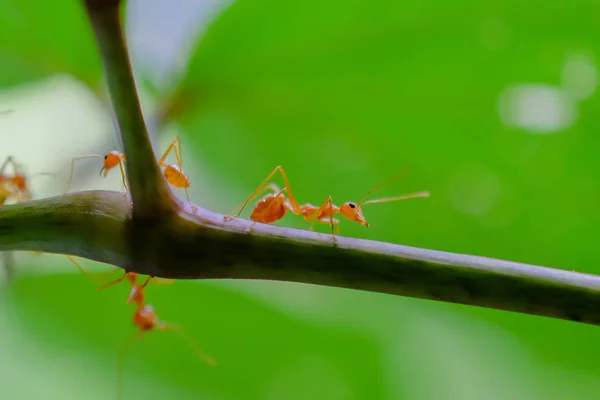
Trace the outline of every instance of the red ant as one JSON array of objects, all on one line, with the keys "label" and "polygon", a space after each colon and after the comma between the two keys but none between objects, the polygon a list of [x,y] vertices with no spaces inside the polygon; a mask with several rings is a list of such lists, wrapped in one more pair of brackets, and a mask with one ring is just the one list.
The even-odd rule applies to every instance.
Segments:
[{"label": "red ant", "polygon": [[[158,162],[159,166],[164,169],[164,176],[169,184],[177,188],[184,188],[188,202],[190,202],[189,194],[187,189],[191,183],[188,177],[183,171],[179,147],[179,138],[176,137],[171,143]],[[125,154],[117,151],[111,151],[104,156],[100,155],[91,155],[75,157],[72,161],[66,188],[65,193],[69,190],[75,161],[82,159],[104,157],[103,166],[100,171],[100,175],[106,177],[109,171],[118,165],[120,169],[124,186],[127,194],[128,188],[123,162],[126,162]],[[166,164],[164,161],[173,149],[175,149],[177,164]]]},{"label": "red ant", "polygon": [[[177,188],[184,188],[188,202],[190,202],[189,194],[187,189],[191,183],[189,179],[183,170],[179,146],[180,146],[179,138],[176,136],[158,162],[160,167],[164,167],[164,175],[168,183]],[[165,164],[164,161],[172,149],[175,150],[177,164]]]},{"label": "red ant", "polygon": [[215,360],[201,350],[193,339],[179,326],[171,323],[167,323],[159,320],[152,306],[145,303],[145,286],[149,283],[150,277],[141,285],[137,285],[135,278],[131,279],[133,275],[129,275],[132,286],[132,290],[129,301],[134,303],[136,308],[132,318],[135,325],[138,331],[126,341],[119,352],[118,365],[118,398],[122,398],[122,374],[124,358],[128,349],[129,349],[135,339],[142,339],[144,333],[157,329],[164,331],[170,330],[178,333],[188,344],[203,361],[212,366],[216,365]]},{"label": "red ant", "polygon": [[75,162],[79,160],[93,158],[103,158],[103,165],[99,172],[99,175],[106,177],[109,171],[110,170],[119,165],[122,177],[122,181],[125,188],[125,196],[128,191],[128,186],[126,181],[126,177],[124,168],[123,163],[125,160],[125,155],[118,151],[111,151],[104,155],[100,155],[96,154],[76,157],[73,158],[71,164],[66,186],[65,193],[69,190],[71,183],[74,166]]},{"label": "red ant", "polygon": [[[14,160],[12,156],[8,156],[0,168],[0,205],[5,204],[8,199],[12,197],[16,199],[19,202],[23,202],[31,200],[31,193],[28,187],[28,179],[36,176],[45,175],[54,175],[49,173],[38,173],[33,175],[28,178],[26,176],[21,170],[21,165]],[[5,172],[9,165],[12,165],[13,170],[13,174],[11,175],[6,174]]]},{"label": "red ant", "polygon": [[[328,196],[324,203],[319,207],[309,204],[299,205],[293,195],[286,175],[282,167],[278,166],[271,173],[247,199],[235,216],[225,216],[226,220],[237,218],[252,199],[266,190],[271,190],[275,192],[266,195],[258,201],[253,210],[250,219],[255,222],[272,223],[282,218],[288,212],[302,216],[306,221],[311,223],[310,229],[312,230],[316,222],[331,224],[334,244],[336,240],[336,228],[339,235],[339,220],[333,217],[337,213],[348,219],[368,227],[370,227],[362,211],[362,206],[373,203],[380,203],[396,201],[418,197],[429,197],[429,192],[419,192],[400,196],[364,201],[368,195],[380,188],[393,182],[406,175],[408,171],[403,172],[369,190],[357,203],[351,202],[346,202],[339,207],[333,204],[332,197]],[[274,184],[267,185],[269,181],[279,170],[284,180],[285,187],[281,190]]]}]

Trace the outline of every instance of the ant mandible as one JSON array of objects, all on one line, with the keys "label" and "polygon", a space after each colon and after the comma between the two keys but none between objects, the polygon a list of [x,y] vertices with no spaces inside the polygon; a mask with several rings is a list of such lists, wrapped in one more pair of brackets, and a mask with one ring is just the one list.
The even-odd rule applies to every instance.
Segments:
[{"label": "ant mandible", "polygon": [[153,306],[145,303],[145,287],[149,280],[148,278],[142,285],[137,285],[136,281],[130,281],[132,284],[132,295],[130,299],[135,305],[136,309],[132,317],[134,324],[137,328],[137,332],[125,341],[119,353],[118,364],[118,398],[122,399],[122,378],[123,364],[126,353],[135,339],[141,339],[145,333],[156,329],[164,331],[173,331],[177,333],[184,339],[197,355],[201,359],[209,365],[213,366],[217,364],[214,359],[201,350],[194,340],[190,337],[184,329],[177,325],[171,323],[167,323],[159,320]]},{"label": "ant mandible", "polygon": [[[191,183],[188,177],[183,171],[179,147],[179,139],[177,136],[171,143],[158,162],[159,166],[164,168],[164,176],[168,183],[177,188],[184,188],[188,202],[190,202],[189,194],[187,189]],[[109,171],[118,165],[122,176],[122,179],[127,195],[128,189],[125,172],[123,164],[126,160],[124,153],[117,151],[111,151],[105,155],[88,155],[73,158],[70,169],[65,192],[68,192],[71,182],[75,161],[90,158],[104,158],[103,165],[100,171],[100,175],[106,177]],[[175,150],[177,162],[177,164],[166,164],[164,161],[172,150]]]},{"label": "ant mandible", "polygon": [[[250,219],[256,223],[272,223],[282,218],[288,212],[302,216],[304,220],[311,223],[310,229],[312,230],[316,222],[330,224],[334,243],[336,243],[336,227],[339,235],[339,220],[334,218],[334,214],[340,214],[347,219],[369,227],[369,224],[363,214],[362,208],[365,204],[390,202],[419,197],[429,197],[430,193],[425,191],[406,195],[365,201],[367,196],[380,188],[401,178],[407,174],[407,170],[380,184],[369,190],[358,202],[346,202],[339,207],[333,204],[332,197],[328,196],[324,203],[319,207],[308,203],[300,206],[292,194],[286,174],[282,167],[278,166],[271,173],[248,198],[235,216],[226,216],[225,220],[237,218],[250,201],[259,194],[267,190],[273,191],[258,201],[253,210]],[[279,171],[283,175],[285,187],[281,190],[274,184],[268,184],[269,180]]]}]

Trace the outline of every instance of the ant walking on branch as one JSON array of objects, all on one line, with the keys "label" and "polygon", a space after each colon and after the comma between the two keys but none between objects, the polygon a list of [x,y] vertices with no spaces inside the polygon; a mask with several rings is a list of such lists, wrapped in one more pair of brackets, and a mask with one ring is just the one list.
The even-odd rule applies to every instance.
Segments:
[{"label": "ant walking on branch", "polygon": [[[404,177],[409,171],[403,172],[369,190],[358,202],[347,202],[337,207],[329,195],[322,205],[318,207],[308,203],[300,206],[292,193],[287,176],[282,167],[278,165],[267,177],[242,205],[237,214],[225,217],[226,221],[239,217],[244,209],[253,198],[268,190],[273,192],[266,195],[257,202],[251,214],[250,219],[255,222],[250,226],[249,231],[257,222],[264,223],[272,223],[278,221],[288,212],[302,216],[306,221],[311,223],[310,229],[312,230],[317,222],[331,225],[333,241],[337,243],[336,234],[339,234],[339,220],[334,217],[337,213],[348,219],[368,227],[370,226],[363,214],[362,207],[367,204],[391,202],[419,197],[429,197],[430,193],[424,191],[406,195],[369,200],[365,201],[367,196],[380,188]],[[281,190],[274,184],[269,182],[278,171],[283,177],[285,187]]]},{"label": "ant walking on branch", "polygon": [[95,154],[76,157],[72,159],[66,186],[65,193],[67,193],[70,187],[74,168],[75,162],[80,160],[94,158],[103,158],[103,165],[99,172],[100,176],[106,177],[109,171],[117,166],[119,166],[122,178],[122,181],[125,188],[125,196],[128,192],[128,187],[123,163],[126,159],[124,153],[117,151],[111,151],[104,155]]},{"label": "ant walking on branch", "polygon": [[[164,169],[163,174],[168,183],[174,187],[181,188],[185,190],[187,200],[190,202],[189,194],[187,189],[191,183],[189,179],[183,170],[180,153],[180,139],[176,137],[171,143],[158,162],[159,166]],[[97,158],[104,158],[103,165],[100,171],[100,175],[106,177],[109,171],[119,165],[126,196],[128,192],[128,185],[126,180],[126,176],[123,164],[126,160],[124,153],[117,151],[111,151],[104,156],[96,154],[76,157],[72,159],[71,165],[66,185],[65,194],[69,190],[71,183],[75,162],[82,159]],[[176,164],[166,164],[165,159],[174,149],[177,162]]]}]

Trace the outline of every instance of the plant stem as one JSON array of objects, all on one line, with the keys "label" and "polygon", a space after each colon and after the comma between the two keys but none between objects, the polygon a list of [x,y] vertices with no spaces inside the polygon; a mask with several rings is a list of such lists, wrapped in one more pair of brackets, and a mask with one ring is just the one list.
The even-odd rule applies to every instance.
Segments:
[{"label": "plant stem", "polygon": [[156,162],[141,111],[119,17],[120,0],[85,0],[102,55],[109,92],[122,136],[134,213],[129,216],[129,205],[121,195],[110,192],[85,192],[0,208],[0,250],[34,250],[75,255],[110,263],[134,272],[165,278],[194,279],[255,279],[298,282],[385,293],[500,309],[600,325],[600,277],[578,273],[474,256],[448,253],[371,241],[340,237],[335,247],[329,235],[259,224],[248,234],[249,221],[237,219],[225,224],[222,216],[181,202],[172,196]]},{"label": "plant stem", "polygon": [[120,132],[124,150],[127,159],[126,168],[133,207],[134,217],[147,218],[155,218],[172,210],[172,195],[157,163],[149,138],[142,113],[123,33],[120,17],[120,0],[86,0],[85,4],[92,24],[102,57],[106,82]]},{"label": "plant stem", "polygon": [[187,204],[180,204],[183,210],[147,235],[148,229],[141,223],[134,225],[132,235],[145,237],[135,245],[146,250],[154,262],[132,262],[131,247],[122,244],[129,219],[128,205],[121,194],[110,192],[84,192],[0,208],[0,250],[31,250],[71,254],[109,263],[140,273],[166,278],[187,279],[253,279],[298,282],[384,293],[506,310],[600,325],[600,277],[586,274],[475,256],[463,255],[338,236],[339,245],[335,248],[329,235],[256,223],[251,233],[245,233],[250,221],[239,219],[224,224],[222,215],[201,209],[193,213]]}]

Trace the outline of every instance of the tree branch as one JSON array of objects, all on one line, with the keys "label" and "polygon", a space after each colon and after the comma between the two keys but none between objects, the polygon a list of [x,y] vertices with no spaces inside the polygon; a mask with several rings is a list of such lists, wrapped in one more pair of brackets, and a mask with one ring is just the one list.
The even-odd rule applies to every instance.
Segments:
[{"label": "tree branch", "polygon": [[[136,224],[134,230],[127,229],[129,222],[129,206],[121,194],[112,192],[83,192],[0,208],[0,250],[36,250],[46,252],[72,254],[120,266],[136,272],[165,278],[188,279],[253,279],[297,282],[377,292],[500,309],[600,325],[600,277],[579,273],[487,258],[443,252],[338,236],[339,246],[333,246],[331,235],[261,224],[255,224],[252,233],[245,233],[250,221],[238,219],[224,224],[222,215],[180,203],[181,212],[165,220],[162,226],[149,233],[142,223]],[[125,245],[128,234],[141,235],[137,245],[143,247],[156,262],[131,264],[130,247]]]},{"label": "tree branch", "polygon": [[118,192],[82,192],[0,208],[0,251],[25,250],[70,254],[116,265],[130,271],[164,278],[193,279],[254,279],[299,282],[407,296],[513,311],[600,325],[600,277],[578,273],[486,258],[428,250],[371,241],[339,237],[337,246],[333,245],[331,235],[258,224],[247,234],[250,221],[238,219],[225,223],[223,216],[179,201],[171,193],[156,162],[144,123],[119,20],[119,0],[86,0],[86,6],[95,31],[103,59],[109,92],[123,139],[133,206]]},{"label": "tree branch", "polygon": [[172,212],[172,195],[156,161],[144,121],[122,29],[119,10],[120,0],[86,0],[85,5],[92,23],[103,61],[105,77],[112,104],[121,134],[124,151],[127,157],[126,168],[132,201],[134,205],[133,213],[140,218],[155,218],[164,213]]}]

